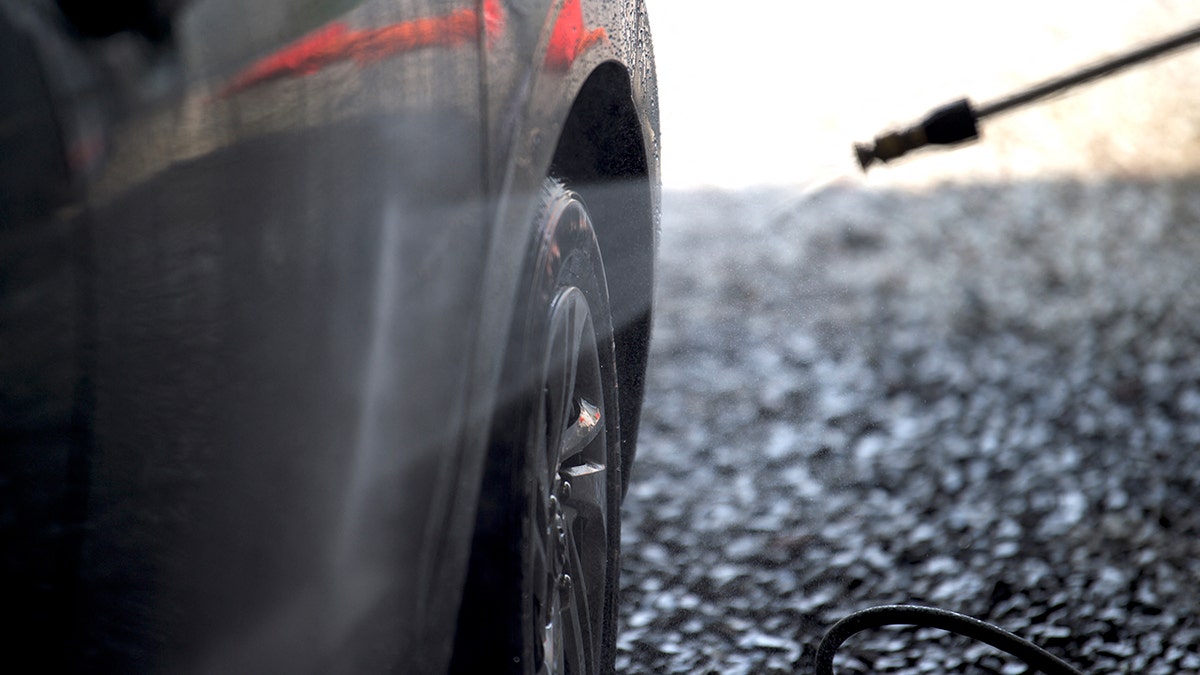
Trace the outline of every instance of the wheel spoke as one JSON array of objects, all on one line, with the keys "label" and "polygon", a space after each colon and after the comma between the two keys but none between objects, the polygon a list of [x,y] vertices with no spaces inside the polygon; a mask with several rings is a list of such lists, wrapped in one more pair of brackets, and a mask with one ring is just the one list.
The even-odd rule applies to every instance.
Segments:
[{"label": "wheel spoke", "polygon": [[[547,526],[543,514],[537,514],[534,519],[534,527],[537,531],[531,533],[530,540],[533,548],[532,571],[534,579],[546,580],[555,575],[558,567],[557,555],[551,541],[546,532]],[[543,625],[555,590],[543,581],[536,583],[532,590],[535,597],[535,602],[540,603],[539,611],[535,611],[535,620]]]},{"label": "wheel spoke", "polygon": [[[551,361],[553,369],[549,375],[549,380],[546,393],[546,404],[547,416],[545,422],[548,435],[546,447],[540,449],[548,466],[549,471],[546,475],[551,478],[556,470],[559,463],[559,449],[563,441],[563,436],[565,429],[564,420],[569,413],[568,409],[570,405],[570,393],[564,389],[566,376],[559,368],[553,366],[557,359],[557,354],[552,354]],[[555,344],[555,352],[562,346]]]},{"label": "wheel spoke", "polygon": [[567,368],[570,374],[566,391],[572,399],[578,398],[576,392],[579,365],[585,343],[595,341],[585,339],[593,336],[587,334],[591,321],[587,305],[581,294],[575,293],[570,295],[571,303],[566,325],[568,350],[566,350]]},{"label": "wheel spoke", "polygon": [[578,545],[578,539],[572,535],[569,539],[569,568],[572,578],[578,578],[572,585],[569,601],[563,603],[570,635],[566,636],[569,641],[566,646],[574,651],[575,657],[574,662],[581,664],[596,663],[592,656],[592,644],[591,640],[593,635],[590,607],[592,600],[588,594],[592,584],[598,580],[603,584],[603,580],[593,576],[593,571],[584,569]]},{"label": "wheel spoke", "polygon": [[557,420],[561,423],[567,423],[567,416],[572,414],[578,372],[580,344],[580,332],[576,326],[580,319],[580,314],[585,314],[586,310],[581,312],[576,295],[572,294],[564,297],[567,305],[564,319],[560,328],[561,332],[562,350],[559,355],[562,360],[559,365],[562,372],[562,386],[560,390],[563,405],[562,416]]},{"label": "wheel spoke", "polygon": [[551,599],[544,616],[538,616],[541,639],[541,663],[535,665],[540,673],[556,674],[564,672],[563,662],[564,656],[563,634],[564,624],[562,615],[561,598],[556,587],[550,589]]},{"label": "wheel spoke", "polygon": [[607,497],[607,472],[603,465],[587,463],[563,471],[563,478],[570,486],[570,498],[566,500],[568,525],[574,529],[578,520],[582,520],[586,527],[597,526],[600,532],[605,532]]},{"label": "wheel spoke", "polygon": [[603,426],[600,422],[602,413],[600,408],[590,403],[586,399],[578,398],[579,415],[568,427],[562,437],[559,459],[560,464],[566,464],[586,449],[603,430]]},{"label": "wheel spoke", "polygon": [[586,304],[577,291],[568,291],[559,295],[553,304],[551,324],[551,341],[547,373],[549,405],[549,444],[547,450],[554,454],[547,458],[553,471],[562,463],[561,450],[565,442],[570,442],[572,418],[575,414],[575,404],[581,340],[583,336],[582,329],[589,320]]},{"label": "wheel spoke", "polygon": [[[535,481],[532,494],[541,496],[544,501],[554,481],[554,475],[557,471],[558,465],[550,455],[552,451],[554,439],[548,438],[546,433],[537,433],[535,441],[536,445],[531,455],[533,464],[530,468]],[[537,426],[537,430],[551,430],[556,428],[549,423],[552,405],[544,397],[539,407]]]}]

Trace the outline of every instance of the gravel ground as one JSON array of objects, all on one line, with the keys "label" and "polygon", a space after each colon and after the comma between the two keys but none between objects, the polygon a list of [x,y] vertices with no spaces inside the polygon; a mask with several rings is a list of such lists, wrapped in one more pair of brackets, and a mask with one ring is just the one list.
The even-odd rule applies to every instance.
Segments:
[{"label": "gravel ground", "polygon": [[[827,627],[850,611],[881,603],[921,603],[968,613],[1033,639],[1090,672],[1200,673],[1200,459],[1200,180],[1114,180],[941,185],[920,191],[867,190],[850,184],[818,191],[667,192],[664,197],[657,318],[639,457],[625,508],[622,623],[617,670],[628,673],[707,673],[810,672],[815,645]],[[978,645],[928,629],[887,629],[858,636],[840,651],[839,672],[935,672],[1024,673],[1026,668]]]}]

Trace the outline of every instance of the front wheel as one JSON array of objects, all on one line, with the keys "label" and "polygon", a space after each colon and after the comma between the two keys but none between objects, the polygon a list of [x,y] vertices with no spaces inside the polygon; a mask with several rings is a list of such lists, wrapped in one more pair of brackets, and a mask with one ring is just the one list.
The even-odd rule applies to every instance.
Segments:
[{"label": "front wheel", "polygon": [[481,498],[470,571],[460,621],[454,669],[458,672],[561,673],[610,673],[615,657],[616,611],[619,565],[619,512],[621,484],[619,408],[612,322],[603,263],[584,200],[554,180],[544,186],[535,233],[523,273],[524,285],[515,316]]}]

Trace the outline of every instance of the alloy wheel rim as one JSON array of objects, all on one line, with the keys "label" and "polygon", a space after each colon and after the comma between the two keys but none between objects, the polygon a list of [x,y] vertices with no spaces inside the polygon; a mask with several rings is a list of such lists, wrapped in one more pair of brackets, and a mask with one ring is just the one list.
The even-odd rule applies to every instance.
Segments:
[{"label": "alloy wheel rim", "polygon": [[542,370],[543,383],[535,432],[539,438],[534,456],[535,501],[534,505],[533,610],[537,672],[549,674],[590,672],[599,659],[597,638],[603,623],[608,551],[608,455],[604,393],[600,356],[590,309],[582,290],[573,286],[560,289],[550,306],[548,346]]}]

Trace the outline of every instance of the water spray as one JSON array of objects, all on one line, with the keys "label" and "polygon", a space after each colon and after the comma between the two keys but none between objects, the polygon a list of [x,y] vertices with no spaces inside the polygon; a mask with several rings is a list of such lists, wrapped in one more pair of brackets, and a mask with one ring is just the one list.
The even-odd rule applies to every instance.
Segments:
[{"label": "water spray", "polygon": [[858,162],[864,174],[875,161],[885,163],[903,156],[913,151],[930,145],[959,146],[980,138],[979,123],[984,119],[1031,104],[1076,86],[1105,77],[1200,41],[1200,25],[1188,30],[1078,69],[978,106],[965,98],[934,109],[919,122],[904,129],[889,131],[875,137],[873,144],[858,143],[854,147]]}]

